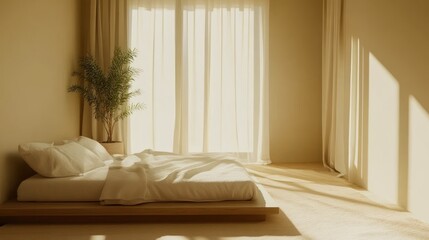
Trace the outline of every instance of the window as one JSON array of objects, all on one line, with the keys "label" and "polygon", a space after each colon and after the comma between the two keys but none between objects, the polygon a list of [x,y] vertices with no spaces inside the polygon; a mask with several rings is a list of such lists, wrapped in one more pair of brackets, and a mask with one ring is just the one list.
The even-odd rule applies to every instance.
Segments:
[{"label": "window", "polygon": [[238,153],[241,158],[251,161],[262,160],[269,161],[268,138],[268,0],[214,1],[183,0],[179,1],[167,0],[161,1],[157,0],[143,1],[130,1],[130,47],[138,49],[138,56],[134,63],[141,72],[135,83],[135,87],[142,89],[142,95],[136,100],[145,103],[147,109],[132,115],[130,122],[130,151],[134,152],[149,148],[165,151],[174,151],[180,153],[202,153],[217,152]]}]

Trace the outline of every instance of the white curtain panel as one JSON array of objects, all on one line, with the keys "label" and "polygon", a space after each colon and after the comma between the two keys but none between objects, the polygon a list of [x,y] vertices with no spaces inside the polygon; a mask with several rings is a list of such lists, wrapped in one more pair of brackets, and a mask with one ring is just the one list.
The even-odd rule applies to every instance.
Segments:
[{"label": "white curtain panel", "polygon": [[365,134],[367,126],[363,120],[365,115],[365,88],[367,87],[362,80],[363,54],[359,39],[352,38],[350,42],[344,38],[350,34],[342,28],[343,22],[343,12],[344,0],[324,0],[323,43],[323,66],[322,70],[323,76],[323,106],[322,110],[323,134],[323,159],[325,166],[340,173],[340,175],[344,176],[351,182],[364,186],[366,183],[362,182],[362,165],[366,143]]},{"label": "white curtain panel", "polygon": [[147,148],[165,151],[172,151],[183,154],[192,153],[211,153],[216,152],[237,154],[240,158],[248,162],[269,162],[268,109],[268,17],[269,0],[184,0],[180,1],[168,0],[131,0],[130,5],[130,47],[138,49],[138,56],[134,66],[142,70],[134,86],[143,90],[139,100],[146,105],[146,110],[132,114],[129,125],[130,152],[137,152]]},{"label": "white curtain panel", "polygon": [[323,11],[323,23],[322,74],[322,114],[323,158],[323,162],[325,166],[338,171],[344,174],[348,173],[348,164],[349,158],[348,154],[349,148],[348,144],[350,135],[349,129],[350,99],[349,88],[350,84],[344,74],[343,58],[342,25],[342,14],[343,0],[324,0]]}]

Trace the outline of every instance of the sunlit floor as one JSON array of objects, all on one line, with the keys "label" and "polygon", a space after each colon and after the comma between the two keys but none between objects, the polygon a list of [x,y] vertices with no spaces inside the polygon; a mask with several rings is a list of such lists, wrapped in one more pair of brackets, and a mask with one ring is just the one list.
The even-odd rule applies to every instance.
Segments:
[{"label": "sunlit floor", "polygon": [[375,199],[367,192],[350,184],[331,173],[318,164],[283,164],[281,165],[255,166],[248,166],[249,171],[255,175],[281,207],[281,214],[269,217],[266,222],[252,223],[187,223],[115,224],[91,224],[53,225],[6,225],[0,228],[0,239],[4,240],[15,239],[53,240],[62,239],[94,240],[162,239],[197,240],[252,239],[385,239],[429,239],[429,225],[417,220],[409,213]]}]

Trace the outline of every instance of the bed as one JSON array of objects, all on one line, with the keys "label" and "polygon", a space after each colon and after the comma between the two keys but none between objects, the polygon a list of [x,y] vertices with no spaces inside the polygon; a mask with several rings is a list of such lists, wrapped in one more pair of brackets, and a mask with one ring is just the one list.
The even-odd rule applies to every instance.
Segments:
[{"label": "bed", "polygon": [[267,215],[279,213],[279,209],[262,186],[256,183],[241,164],[233,160],[220,155],[205,156],[199,155],[185,156],[168,153],[144,151],[138,154],[128,156],[120,160],[112,161],[78,176],[48,178],[37,174],[23,181],[18,188],[17,200],[6,202],[0,206],[0,222],[5,223],[20,222],[94,222],[169,221],[263,221]]}]

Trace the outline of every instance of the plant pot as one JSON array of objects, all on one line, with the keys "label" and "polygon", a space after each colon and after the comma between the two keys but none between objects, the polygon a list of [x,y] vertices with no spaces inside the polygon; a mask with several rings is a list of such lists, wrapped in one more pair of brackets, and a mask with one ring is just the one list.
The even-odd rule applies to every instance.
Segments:
[{"label": "plant pot", "polygon": [[123,142],[117,141],[119,142],[113,142],[109,143],[105,142],[101,142],[101,145],[106,149],[108,153],[112,155],[115,154],[124,154],[124,147]]}]

